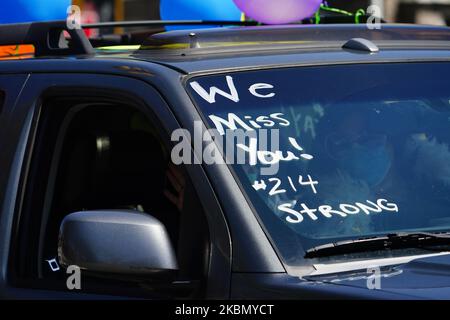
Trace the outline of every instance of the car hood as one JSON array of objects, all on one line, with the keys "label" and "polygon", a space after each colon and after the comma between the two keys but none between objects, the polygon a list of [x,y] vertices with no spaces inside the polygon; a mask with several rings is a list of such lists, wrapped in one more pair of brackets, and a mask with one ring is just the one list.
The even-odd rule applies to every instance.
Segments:
[{"label": "car hood", "polygon": [[407,263],[380,267],[372,267],[362,270],[306,277],[307,280],[331,284],[388,292],[411,298],[428,299],[450,299],[450,253],[448,254],[415,259]]}]

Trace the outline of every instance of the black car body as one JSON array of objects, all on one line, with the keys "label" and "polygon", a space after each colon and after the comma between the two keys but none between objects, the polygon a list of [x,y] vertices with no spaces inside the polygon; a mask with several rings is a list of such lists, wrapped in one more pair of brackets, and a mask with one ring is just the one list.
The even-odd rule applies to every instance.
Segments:
[{"label": "black car body", "polygon": [[[322,93],[336,86],[345,91],[347,81],[382,77],[425,82],[434,75],[441,86],[448,84],[446,69],[450,61],[450,31],[446,28],[405,25],[382,25],[381,30],[370,30],[364,25],[340,25],[223,28],[197,31],[177,31],[153,36],[138,50],[101,50],[79,54],[43,52],[38,58],[0,61],[0,150],[0,296],[4,298],[45,298],[80,299],[116,297],[239,299],[312,299],[335,298],[368,299],[450,299],[450,259],[446,245],[433,251],[415,245],[364,251],[359,255],[349,252],[307,258],[303,255],[313,246],[302,243],[291,253],[293,236],[279,237],[271,229],[276,223],[258,213],[258,205],[244,186],[246,182],[232,166],[213,164],[185,165],[183,171],[190,183],[190,199],[196,199],[189,219],[179,222],[183,235],[177,234],[177,260],[188,270],[167,281],[151,275],[129,278],[117,272],[103,274],[103,278],[89,273],[89,268],[82,268],[82,290],[69,290],[66,286],[67,275],[60,266],[61,255],[57,258],[57,233],[62,220],[71,212],[87,210],[122,209],[126,203],[118,200],[129,190],[129,199],[151,184],[157,184],[156,172],[137,172],[137,177],[145,177],[146,181],[136,182],[127,179],[136,172],[126,172],[109,180],[108,176],[121,172],[120,163],[126,163],[126,167],[141,166],[112,152],[106,166],[100,151],[121,141],[121,152],[137,153],[137,158],[152,159],[155,152],[145,153],[138,142],[143,130],[130,108],[150,119],[152,133],[161,136],[167,151],[174,145],[169,136],[177,129],[184,128],[194,137],[196,120],[209,127],[206,108],[211,106],[197,95],[190,85],[194,80],[205,88],[217,80],[219,87],[226,91],[225,76],[234,76],[242,101],[251,97],[248,87],[263,75],[288,70],[311,70],[304,78],[278,75],[279,81],[298,82],[319,100],[318,92],[307,83],[324,83]],[[97,150],[89,156],[75,152],[91,139],[97,143]],[[368,288],[373,275],[367,270],[377,265],[380,288]],[[133,248],[127,238],[114,239],[115,246]],[[218,93],[217,100],[227,108],[236,104]],[[95,112],[76,117],[77,112],[95,104]],[[332,69],[334,78],[326,80],[318,77]],[[133,124],[131,130],[120,121],[128,117]],[[165,196],[152,191],[156,196],[149,207]],[[314,245],[337,241],[333,238]],[[124,189],[114,188],[118,180]],[[51,264],[52,257],[56,263],[54,273]],[[204,218],[194,217],[202,211]],[[347,235],[341,239],[357,239]]]}]

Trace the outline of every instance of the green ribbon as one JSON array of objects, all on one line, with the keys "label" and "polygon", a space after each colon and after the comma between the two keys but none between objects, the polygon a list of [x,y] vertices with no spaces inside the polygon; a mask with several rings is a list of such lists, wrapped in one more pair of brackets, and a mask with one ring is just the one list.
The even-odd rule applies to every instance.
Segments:
[{"label": "green ribbon", "polygon": [[320,16],[320,12],[321,10],[340,14],[348,16],[354,16],[355,18],[355,23],[358,24],[360,23],[360,17],[364,15],[365,15],[365,11],[362,9],[360,9],[355,13],[354,14],[350,12],[336,8],[330,7],[323,4],[322,3],[317,11],[316,10],[315,17],[315,24],[319,24],[321,19]]}]

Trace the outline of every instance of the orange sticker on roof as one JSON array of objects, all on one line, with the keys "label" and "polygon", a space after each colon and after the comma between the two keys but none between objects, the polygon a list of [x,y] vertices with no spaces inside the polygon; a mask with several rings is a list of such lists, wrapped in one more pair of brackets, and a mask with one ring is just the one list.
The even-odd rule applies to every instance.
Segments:
[{"label": "orange sticker on roof", "polygon": [[34,57],[34,51],[35,53],[34,46],[32,45],[2,45],[4,46],[0,46],[0,60],[26,59]]}]

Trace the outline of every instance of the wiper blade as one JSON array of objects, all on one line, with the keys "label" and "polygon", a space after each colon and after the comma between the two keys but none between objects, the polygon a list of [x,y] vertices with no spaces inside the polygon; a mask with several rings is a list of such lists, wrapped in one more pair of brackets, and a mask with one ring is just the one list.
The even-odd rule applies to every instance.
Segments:
[{"label": "wiper blade", "polygon": [[351,253],[382,250],[387,249],[416,248],[421,248],[429,250],[434,246],[446,246],[450,245],[450,233],[445,233],[410,232],[412,233],[393,233],[382,236],[362,238],[350,240],[341,241],[318,246],[311,248],[306,251],[305,258],[312,258]]}]

